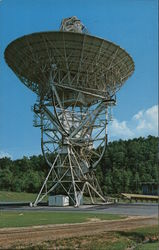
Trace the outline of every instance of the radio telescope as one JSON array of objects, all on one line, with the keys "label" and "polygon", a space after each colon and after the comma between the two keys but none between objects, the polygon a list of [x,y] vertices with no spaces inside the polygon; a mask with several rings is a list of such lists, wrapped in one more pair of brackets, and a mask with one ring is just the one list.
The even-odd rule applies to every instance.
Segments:
[{"label": "radio telescope", "polygon": [[5,51],[5,59],[8,65],[25,85],[37,94],[37,101],[34,105],[33,110],[35,115],[34,126],[41,128],[41,144],[42,152],[49,167],[47,176],[34,203],[35,207],[45,197],[50,194],[56,195],[59,194],[68,196],[72,205],[79,206],[81,201],[81,197],[85,194],[90,197],[92,203],[96,203],[96,198],[101,198],[104,202],[105,199],[95,176],[95,170],[105,151],[107,142],[107,126],[109,119],[109,110],[115,103],[115,94],[132,74],[134,70],[134,62],[127,52],[113,43],[97,37],[89,35],[86,27],[74,16],[62,20],[60,31],[56,31],[35,33],[21,37],[10,43]]}]

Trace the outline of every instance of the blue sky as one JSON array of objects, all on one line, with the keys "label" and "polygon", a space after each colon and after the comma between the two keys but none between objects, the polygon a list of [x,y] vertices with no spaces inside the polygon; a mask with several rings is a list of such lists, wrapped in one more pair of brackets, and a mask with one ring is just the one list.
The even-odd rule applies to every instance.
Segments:
[{"label": "blue sky", "polygon": [[7,65],[4,60],[4,51],[6,47],[10,42],[19,37],[33,32],[58,30],[62,18],[76,15],[86,26],[92,35],[98,36],[115,43],[126,50],[133,57],[135,64],[135,71],[131,78],[126,82],[117,95],[117,105],[113,110],[113,120],[109,126],[109,140],[113,140],[133,138],[138,136],[157,135],[158,92],[158,63],[157,59],[158,53],[158,35],[157,18],[158,12],[157,0],[73,0],[1,0],[0,5],[0,104],[0,157],[9,155],[14,159],[35,154],[41,154],[40,143],[40,130],[32,126],[33,116],[31,109],[36,99],[36,95],[23,85]]}]

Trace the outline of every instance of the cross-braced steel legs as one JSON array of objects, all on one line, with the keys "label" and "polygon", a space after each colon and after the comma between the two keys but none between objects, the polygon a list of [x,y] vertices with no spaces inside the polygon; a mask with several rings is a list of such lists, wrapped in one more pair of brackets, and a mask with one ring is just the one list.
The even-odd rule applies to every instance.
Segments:
[{"label": "cross-braced steel legs", "polygon": [[107,110],[109,101],[98,100],[93,105],[83,105],[81,99],[81,93],[77,91],[73,92],[73,90],[69,96],[73,99],[68,99],[69,90],[65,90],[58,88],[50,79],[50,84],[52,92],[52,103],[41,101],[34,106],[34,111],[39,119],[38,123],[41,129],[41,142],[43,154],[50,168],[48,174],[34,203],[35,207],[45,197],[50,194],[52,195],[61,194],[69,196],[70,204],[77,206],[81,204],[83,195],[90,197],[91,202],[94,204],[97,197],[104,201],[105,201],[94,174],[94,170],[101,159],[105,151],[106,145]]}]

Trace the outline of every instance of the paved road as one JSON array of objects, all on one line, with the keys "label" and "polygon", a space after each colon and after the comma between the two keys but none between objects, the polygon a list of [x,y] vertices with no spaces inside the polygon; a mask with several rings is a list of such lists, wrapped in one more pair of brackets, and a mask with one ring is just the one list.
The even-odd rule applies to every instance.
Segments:
[{"label": "paved road", "polygon": [[10,207],[0,207],[0,211],[56,211],[75,212],[86,212],[112,214],[132,215],[149,216],[157,216],[159,207],[158,204],[143,204],[136,203],[138,204],[112,204],[106,205],[86,206],[82,206],[78,208],[70,207],[64,207],[66,208],[60,207],[54,207],[40,206],[33,208],[35,207],[24,206],[20,207],[20,206],[17,207],[13,206],[15,207],[8,206]]},{"label": "paved road", "polygon": [[[135,204],[131,205],[127,204],[127,205],[122,204],[118,204],[118,205],[101,210],[100,208],[99,212],[101,213],[114,214],[131,215],[149,216],[154,215],[152,216],[157,216],[158,214],[158,205],[148,204],[150,205],[143,205]],[[98,212],[98,211],[99,210],[95,211]]]}]

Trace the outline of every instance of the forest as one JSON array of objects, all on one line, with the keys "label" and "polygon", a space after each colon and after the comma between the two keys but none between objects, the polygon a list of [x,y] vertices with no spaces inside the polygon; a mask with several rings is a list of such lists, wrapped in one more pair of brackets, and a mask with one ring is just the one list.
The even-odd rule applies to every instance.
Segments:
[{"label": "forest", "polygon": [[[149,136],[146,138],[141,137],[130,140],[121,140],[117,141],[109,142],[105,153],[102,159],[97,168],[96,173],[97,178],[104,194],[107,195],[119,194],[123,192],[136,193],[141,193],[141,184],[144,182],[158,182],[158,138],[153,136]],[[48,171],[48,167],[42,155],[34,156],[29,157],[25,157],[25,156],[21,159],[12,160],[12,159],[6,157],[0,159],[0,190],[35,193],[38,192],[46,176]]]}]

